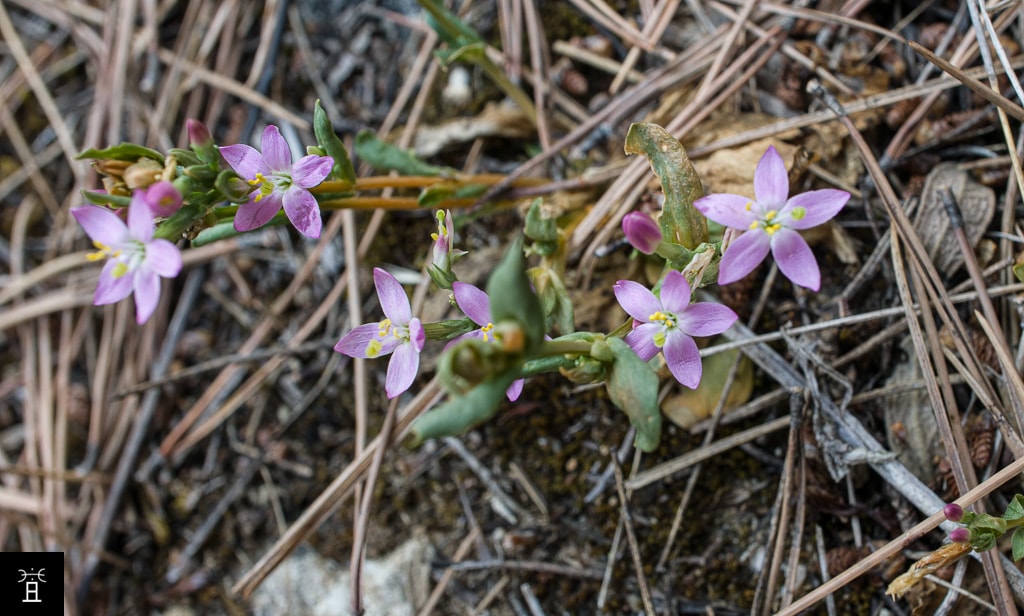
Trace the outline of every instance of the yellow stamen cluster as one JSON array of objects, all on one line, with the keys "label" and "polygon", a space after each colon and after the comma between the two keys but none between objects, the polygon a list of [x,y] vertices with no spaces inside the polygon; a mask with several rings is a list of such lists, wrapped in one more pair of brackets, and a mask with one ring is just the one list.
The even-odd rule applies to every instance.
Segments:
[{"label": "yellow stamen cluster", "polygon": [[[770,210],[761,218],[751,223],[749,228],[752,230],[761,226],[770,237],[772,235],[783,227],[782,223],[775,221],[778,214],[777,210]],[[748,211],[750,208],[748,204]]]},{"label": "yellow stamen cluster", "polygon": [[673,321],[672,315],[664,313],[662,311],[658,311],[649,316],[648,322],[660,322],[665,326],[670,328],[675,326],[674,319]]},{"label": "yellow stamen cluster", "polygon": [[496,343],[499,339],[499,335],[497,332],[491,333],[495,328],[494,323],[488,323],[487,325],[481,328],[483,342],[490,342],[492,338]]},{"label": "yellow stamen cluster", "polygon": [[274,188],[272,182],[268,181],[266,177],[261,173],[257,172],[255,178],[247,181],[248,184],[254,187],[259,187],[259,193],[254,197],[254,202],[258,202],[263,198],[271,194]]}]

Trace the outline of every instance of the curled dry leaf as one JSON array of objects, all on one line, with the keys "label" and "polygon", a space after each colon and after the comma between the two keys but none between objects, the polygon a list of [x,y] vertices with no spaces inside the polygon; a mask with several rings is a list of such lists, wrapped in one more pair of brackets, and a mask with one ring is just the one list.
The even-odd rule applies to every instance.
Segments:
[{"label": "curled dry leaf", "polygon": [[973,180],[968,172],[959,168],[955,163],[943,163],[936,166],[927,176],[914,224],[924,246],[939,272],[947,276],[957,271],[963,265],[963,257],[952,228],[952,224],[943,204],[942,193],[947,190],[951,190],[959,206],[964,222],[964,230],[971,245],[977,247],[985,230],[991,222],[995,209],[995,194],[993,190]]}]

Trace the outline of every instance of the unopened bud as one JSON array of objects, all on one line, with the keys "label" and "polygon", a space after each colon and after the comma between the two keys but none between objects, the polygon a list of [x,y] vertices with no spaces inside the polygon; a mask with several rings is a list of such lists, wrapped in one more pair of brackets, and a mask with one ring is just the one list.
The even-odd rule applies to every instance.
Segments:
[{"label": "unopened bud", "polygon": [[964,511],[960,505],[951,502],[944,507],[943,512],[947,520],[954,522],[958,522],[962,519]]},{"label": "unopened bud", "polygon": [[957,528],[950,532],[949,537],[951,542],[968,542],[970,539],[970,531],[966,528]]},{"label": "unopened bud", "polygon": [[188,138],[191,145],[198,146],[209,146],[214,142],[210,132],[203,122],[193,119],[187,119],[186,123]]},{"label": "unopened bud", "polygon": [[168,217],[175,213],[182,206],[182,196],[172,183],[167,181],[158,181],[143,191],[143,199],[155,216]]},{"label": "unopened bud", "polygon": [[639,212],[631,212],[622,219],[622,228],[628,240],[633,247],[646,254],[654,254],[662,240],[662,233],[656,221],[646,214]]}]

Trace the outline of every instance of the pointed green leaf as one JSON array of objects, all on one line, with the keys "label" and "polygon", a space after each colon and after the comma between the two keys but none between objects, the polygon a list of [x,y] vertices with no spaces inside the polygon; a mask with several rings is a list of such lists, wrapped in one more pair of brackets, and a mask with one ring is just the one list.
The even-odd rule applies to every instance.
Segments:
[{"label": "pointed green leaf", "polygon": [[1024,559],[1024,528],[1017,528],[1012,536],[1012,556],[1014,561],[1016,562]]},{"label": "pointed green leaf", "polygon": [[488,281],[486,291],[490,299],[491,311],[495,324],[505,321],[513,321],[521,327],[525,338],[523,352],[528,360],[543,342],[546,331],[544,314],[539,300],[533,291],[525,271],[525,259],[523,253],[523,239],[519,235],[508,247],[502,259],[496,267]]},{"label": "pointed green leaf", "polygon": [[315,136],[319,145],[334,161],[334,165],[332,169],[332,175],[335,179],[347,182],[353,186],[356,181],[356,174],[345,145],[337,135],[318,99],[315,104],[313,128]]},{"label": "pointed green leaf", "polygon": [[608,338],[607,342],[614,356],[606,385],[610,397],[614,404],[626,413],[631,423],[636,429],[635,446],[642,451],[649,452],[656,450],[660,440],[661,424],[661,416],[658,406],[658,377],[647,363],[642,360],[621,338]]},{"label": "pointed green leaf", "polygon": [[440,39],[452,47],[459,47],[471,43],[479,43],[483,42],[478,34],[441,3],[436,0],[419,0],[421,5],[428,13],[428,23],[436,32]]},{"label": "pointed green leaf", "polygon": [[1005,520],[1010,521],[1024,518],[1024,495],[1017,494],[1008,505],[1003,517]]},{"label": "pointed green leaf", "polygon": [[519,370],[515,368],[506,371],[485,382],[479,384],[462,395],[456,395],[441,405],[424,413],[415,420],[410,428],[416,444],[426,439],[460,434],[491,418],[498,409],[505,396],[506,390],[519,375]]},{"label": "pointed green leaf", "polygon": [[79,154],[75,159],[92,159],[115,160],[132,162],[136,161],[140,158],[150,158],[158,161],[161,165],[164,164],[165,159],[164,155],[157,151],[140,145],[128,143],[123,143],[116,145],[101,149],[91,148],[87,149]]},{"label": "pointed green leaf", "polygon": [[432,165],[417,158],[412,151],[403,149],[381,140],[371,130],[363,130],[357,134],[355,145],[356,154],[364,161],[379,171],[397,171],[404,175],[422,175],[431,176],[454,175],[456,170],[449,168]]},{"label": "pointed green leaf", "polygon": [[625,149],[626,154],[640,154],[646,156],[653,170],[660,180],[665,197],[663,211],[659,221],[664,237],[692,250],[708,239],[707,220],[693,206],[694,201],[703,196],[702,184],[682,145],[663,128],[652,123],[633,123],[626,136]]}]

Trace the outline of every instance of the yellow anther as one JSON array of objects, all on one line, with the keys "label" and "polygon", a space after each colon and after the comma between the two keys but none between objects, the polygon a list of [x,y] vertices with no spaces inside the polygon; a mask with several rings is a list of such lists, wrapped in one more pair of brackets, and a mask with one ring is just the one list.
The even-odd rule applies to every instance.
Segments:
[{"label": "yellow anther", "polygon": [[745,206],[745,210],[747,211],[751,211],[752,210],[753,202],[749,200]]},{"label": "yellow anther", "polygon": [[749,225],[749,229],[754,230],[752,229],[756,229],[759,225],[760,224],[759,221],[754,221]]},{"label": "yellow anther", "polygon": [[265,176],[261,173],[257,172],[254,179],[248,180],[247,183],[252,186],[260,186],[265,180]]},{"label": "yellow anther", "polygon": [[765,226],[765,230],[770,237],[772,235],[780,229],[782,225],[777,223]]},{"label": "yellow anther", "polygon": [[777,216],[777,212],[776,210],[772,210],[768,212],[767,212],[764,217],[767,220],[772,220]]},{"label": "yellow anther", "polygon": [[380,337],[385,337],[392,328],[392,322],[386,318],[379,322],[379,333],[378,331]]},{"label": "yellow anther", "polygon": [[[484,342],[489,342],[491,337],[490,333],[495,327],[493,323],[488,323],[487,325],[482,327],[480,331],[484,334],[482,338]],[[497,340],[497,335],[495,334],[493,339]]]},{"label": "yellow anther", "polygon": [[109,257],[115,258],[121,255],[122,251],[120,249],[116,250],[98,241],[93,240],[94,247],[97,248],[97,252],[87,254],[86,257],[88,261],[97,261]]},{"label": "yellow anther", "polygon": [[368,358],[373,358],[377,357],[380,353],[382,346],[380,342],[376,340],[370,340],[367,346],[366,350],[366,354]]}]

